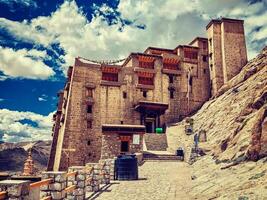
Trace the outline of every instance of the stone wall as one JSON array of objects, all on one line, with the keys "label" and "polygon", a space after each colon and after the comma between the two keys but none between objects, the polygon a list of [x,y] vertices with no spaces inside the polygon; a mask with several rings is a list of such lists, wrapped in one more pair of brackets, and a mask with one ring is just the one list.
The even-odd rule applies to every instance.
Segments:
[{"label": "stone wall", "polygon": [[[113,133],[104,133],[102,137],[102,144],[101,155],[101,159],[110,159],[116,157],[121,154],[121,141],[120,137],[121,135],[117,133]],[[133,153],[141,152],[143,148],[143,142],[142,144],[143,138],[143,134],[139,134],[140,136],[140,144],[133,144],[133,136],[131,135],[127,135],[130,137],[129,144],[129,150],[128,154],[129,153],[135,154]]]},{"label": "stone wall", "polygon": [[218,91],[222,86],[224,84],[240,72],[242,68],[247,62],[247,56],[245,38],[244,32],[243,21],[239,20],[227,19],[223,18],[220,20],[212,20],[207,29],[209,44],[210,66],[210,70],[212,85],[212,96],[216,95]]},{"label": "stone wall", "polygon": [[147,148],[147,150],[162,151],[166,151],[168,146],[167,141],[166,135],[164,134],[160,134],[148,133],[150,134],[145,134],[144,136],[145,144]]}]

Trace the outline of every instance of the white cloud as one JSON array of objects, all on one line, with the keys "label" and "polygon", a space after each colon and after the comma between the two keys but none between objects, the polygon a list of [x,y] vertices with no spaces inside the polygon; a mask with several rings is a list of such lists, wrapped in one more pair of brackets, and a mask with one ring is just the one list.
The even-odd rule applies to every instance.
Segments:
[{"label": "white cloud", "polygon": [[48,96],[44,94],[42,94],[39,98],[38,96],[38,101],[47,101]]},{"label": "white cloud", "polygon": [[[64,50],[66,54],[61,57],[67,62],[61,69],[65,72],[68,66],[73,64],[75,57],[80,56],[95,59],[113,59],[125,57],[131,52],[142,51],[148,46],[160,46],[168,48],[173,48],[180,44],[186,44],[196,36],[205,36],[205,26],[211,18],[215,18],[220,16],[233,17],[245,19],[249,55],[255,55],[255,47],[250,44],[264,37],[266,29],[262,28],[259,32],[253,30],[258,26],[267,26],[266,21],[267,11],[263,10],[267,7],[262,1],[248,6],[248,2],[244,0],[237,1],[235,0],[219,1],[205,0],[191,0],[187,1],[181,0],[149,0],[145,1],[137,0],[124,0],[119,2],[118,8],[115,10],[109,7],[105,4],[99,7],[95,6],[96,11],[91,21],[88,21],[84,13],[78,7],[75,1],[66,1],[53,13],[49,16],[40,16],[29,21],[17,22],[5,19],[0,19],[0,26],[14,35],[18,38],[48,47],[53,43],[58,42]],[[122,18],[134,23],[124,26],[120,20],[116,23],[109,24],[101,12],[107,14],[116,12],[120,13]],[[139,25],[145,25],[145,30],[136,27]]]},{"label": "white cloud", "polygon": [[[29,141],[42,140],[46,140],[51,139],[52,127],[52,119],[53,113],[51,113],[47,116],[42,115],[31,112],[24,112],[14,111],[6,109],[0,109],[0,139],[1,139],[6,142]],[[37,124],[37,126],[27,123],[22,123],[21,120],[29,120]]]},{"label": "white cloud", "polygon": [[18,50],[14,50],[10,48],[6,48],[0,47],[0,71],[2,71],[6,77],[24,78],[35,79],[46,79],[54,75],[55,73],[52,68],[51,68],[43,63],[41,59],[45,57],[47,52],[43,51],[31,50],[22,49]]}]

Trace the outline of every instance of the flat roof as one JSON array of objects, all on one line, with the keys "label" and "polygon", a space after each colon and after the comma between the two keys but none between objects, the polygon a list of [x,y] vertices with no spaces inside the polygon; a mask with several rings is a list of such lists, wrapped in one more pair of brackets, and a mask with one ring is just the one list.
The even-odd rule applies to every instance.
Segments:
[{"label": "flat roof", "polygon": [[206,29],[207,30],[212,24],[217,23],[218,24],[224,22],[231,22],[244,23],[244,20],[238,19],[226,18],[224,17],[220,19],[213,19],[207,24]]},{"label": "flat roof", "polygon": [[146,112],[146,110],[154,111],[162,113],[166,110],[168,109],[169,105],[168,103],[159,102],[145,101],[139,101],[137,105],[135,106],[135,110],[141,112]]},{"label": "flat roof", "polygon": [[174,52],[174,49],[170,49],[157,47],[148,47],[144,52],[144,53],[148,50],[150,49],[155,50],[165,51]]},{"label": "flat roof", "polygon": [[202,37],[196,37],[188,44],[191,45],[197,40],[203,40],[207,41],[209,39]]},{"label": "flat roof", "polygon": [[133,56],[139,56],[137,55],[143,56],[147,56],[159,58],[161,58],[163,57],[159,55],[149,54],[137,52],[134,52],[130,54],[126,59],[122,65],[123,66],[127,64],[132,57]]},{"label": "flat roof", "polygon": [[174,49],[182,48],[187,47],[185,48],[190,48],[199,49],[199,47],[197,47],[189,45],[179,45]]}]

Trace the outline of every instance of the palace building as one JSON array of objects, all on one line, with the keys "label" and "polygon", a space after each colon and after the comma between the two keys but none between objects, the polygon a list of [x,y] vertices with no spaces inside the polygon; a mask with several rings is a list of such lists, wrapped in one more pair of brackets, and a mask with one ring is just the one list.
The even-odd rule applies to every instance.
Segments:
[{"label": "palace building", "polygon": [[179,45],[173,49],[168,49],[153,47],[148,47],[144,52],[132,53],[127,57],[122,65],[100,64],[94,63],[82,58],[76,58],[73,66],[69,67],[66,84],[63,90],[58,93],[59,100],[57,111],[54,116],[53,138],[48,166],[48,170],[63,170],[72,165],[83,165],[88,162],[96,162],[101,159],[112,158],[122,153],[130,153],[143,152],[144,134],[153,134],[157,128],[162,128],[164,132],[169,124],[177,122],[195,112],[207,101],[218,92],[221,86],[238,73],[247,61],[243,22],[242,20],[222,18],[218,20],[213,20],[206,26],[208,38],[197,37],[187,45]]}]

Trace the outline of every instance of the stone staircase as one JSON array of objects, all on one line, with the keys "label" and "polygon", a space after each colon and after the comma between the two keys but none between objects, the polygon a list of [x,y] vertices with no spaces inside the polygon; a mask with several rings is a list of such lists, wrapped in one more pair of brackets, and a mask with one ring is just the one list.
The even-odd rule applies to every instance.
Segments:
[{"label": "stone staircase", "polygon": [[170,152],[163,151],[151,152],[147,151],[149,152],[144,152],[143,155],[143,160],[146,161],[181,161],[182,159],[180,157],[173,154],[168,153]]},{"label": "stone staircase", "polygon": [[185,161],[189,161],[190,159],[191,152],[193,141],[193,136],[191,135],[186,135],[184,130],[184,126],[183,125],[175,126],[176,125],[167,127],[166,132],[166,137],[168,146],[167,151],[173,154],[175,154],[175,151],[180,147],[182,147],[184,150],[185,157]]}]

